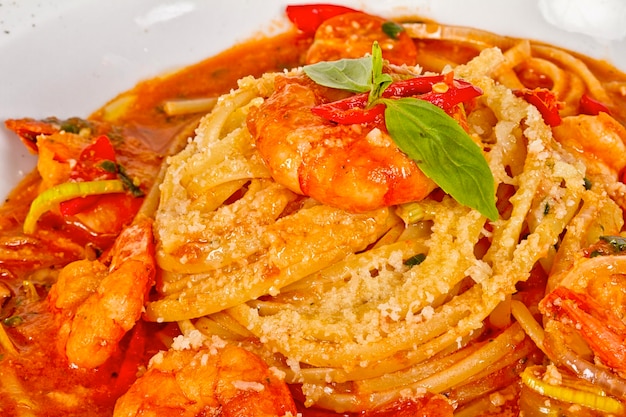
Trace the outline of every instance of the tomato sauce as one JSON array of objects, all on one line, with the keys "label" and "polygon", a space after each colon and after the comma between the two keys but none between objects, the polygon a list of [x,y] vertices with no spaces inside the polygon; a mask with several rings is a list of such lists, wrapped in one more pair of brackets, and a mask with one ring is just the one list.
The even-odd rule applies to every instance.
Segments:
[{"label": "tomato sauce", "polygon": [[239,79],[247,75],[258,76],[266,72],[279,71],[301,65],[306,51],[312,40],[293,31],[273,37],[264,38],[237,45],[215,56],[175,72],[139,83],[131,90],[123,93],[89,117],[95,120],[103,120],[107,119],[106,110],[110,105],[126,98],[132,97],[132,103],[115,122],[119,124],[134,126],[147,132],[155,149],[161,149],[171,140],[172,134],[187,122],[194,119],[198,115],[168,116],[162,107],[167,100],[191,99],[201,97],[217,97],[236,87]]}]

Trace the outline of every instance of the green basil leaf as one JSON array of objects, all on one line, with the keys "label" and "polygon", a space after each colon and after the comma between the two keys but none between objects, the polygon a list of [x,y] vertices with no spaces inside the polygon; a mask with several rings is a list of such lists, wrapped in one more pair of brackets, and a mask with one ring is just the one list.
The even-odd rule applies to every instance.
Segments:
[{"label": "green basil leaf", "polygon": [[438,107],[426,101],[413,98],[401,98],[399,99],[380,99],[386,105],[385,116],[386,126],[392,138],[399,148],[415,161],[424,174],[434,181],[441,189],[453,197],[459,203],[475,209],[488,218],[495,221],[499,216],[495,203],[494,178],[481,150],[455,120]]},{"label": "green basil leaf", "polygon": [[405,30],[403,26],[395,22],[391,21],[387,21],[382,24],[382,30],[386,35],[395,40],[399,38],[400,33],[401,33]]},{"label": "green basil leaf", "polygon": [[383,74],[383,63],[382,50],[376,40],[372,46],[372,53],[371,58],[372,62],[371,83],[371,88],[368,100],[368,107],[372,105],[377,99],[381,97],[383,92],[393,81],[389,74]]},{"label": "green basil leaf", "polygon": [[367,92],[371,90],[372,68],[372,57],[364,57],[356,59],[343,59],[336,61],[325,61],[309,65],[303,67],[304,72],[316,83],[327,87],[345,90],[357,93]]}]

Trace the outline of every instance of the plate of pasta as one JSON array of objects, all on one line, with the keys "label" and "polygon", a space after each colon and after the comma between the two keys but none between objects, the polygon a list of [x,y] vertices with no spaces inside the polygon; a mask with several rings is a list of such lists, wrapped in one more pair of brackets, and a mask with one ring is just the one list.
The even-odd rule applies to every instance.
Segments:
[{"label": "plate of pasta", "polygon": [[3,204],[0,225],[0,407],[5,415],[26,416],[358,416],[626,415],[626,183],[626,49],[622,3],[565,2],[351,1],[331,4],[300,1],[234,1],[217,9],[203,1],[109,3],[66,1],[59,5],[40,1],[7,5],[0,48],[5,85],[0,101]]}]

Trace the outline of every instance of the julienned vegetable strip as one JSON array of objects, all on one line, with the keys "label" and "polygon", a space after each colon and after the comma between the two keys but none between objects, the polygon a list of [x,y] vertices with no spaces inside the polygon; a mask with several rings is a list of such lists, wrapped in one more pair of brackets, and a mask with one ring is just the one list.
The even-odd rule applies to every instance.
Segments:
[{"label": "julienned vegetable strip", "polygon": [[35,231],[38,219],[45,213],[61,202],[72,199],[86,196],[126,192],[126,189],[122,181],[117,179],[105,180],[81,182],[71,182],[63,183],[46,190],[37,196],[32,203],[29,211],[24,222],[23,229],[24,233],[31,234]]},{"label": "julienned vegetable strip", "polygon": [[521,376],[522,381],[527,387],[540,394],[558,400],[579,405],[603,412],[621,415],[625,411],[623,404],[619,401],[613,398],[605,396],[602,392],[592,392],[585,386],[583,381],[580,382],[581,388],[575,387],[575,384],[565,382],[559,385],[554,385],[542,380],[539,374],[540,367],[536,366],[526,367]]}]

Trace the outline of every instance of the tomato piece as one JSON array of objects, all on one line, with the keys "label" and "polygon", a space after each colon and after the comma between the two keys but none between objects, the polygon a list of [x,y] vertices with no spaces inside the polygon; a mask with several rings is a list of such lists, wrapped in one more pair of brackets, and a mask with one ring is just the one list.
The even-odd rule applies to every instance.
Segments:
[{"label": "tomato piece", "polygon": [[100,199],[102,195],[86,195],[88,196],[80,197],[76,198],[59,203],[59,209],[60,213],[64,216],[69,216],[74,215],[89,209],[96,205]]},{"label": "tomato piece", "polygon": [[143,364],[143,360],[146,347],[147,330],[143,321],[139,320],[130,333],[130,339],[121,364],[119,370],[118,375],[113,386],[113,390],[117,395],[121,395],[126,392],[132,383],[136,380],[139,367]]},{"label": "tomato piece", "polygon": [[290,5],[286,7],[286,12],[287,16],[292,23],[294,23],[299,30],[307,34],[313,34],[324,21],[338,15],[357,11],[358,10],[343,6],[328,4],[311,4],[307,5]]}]

